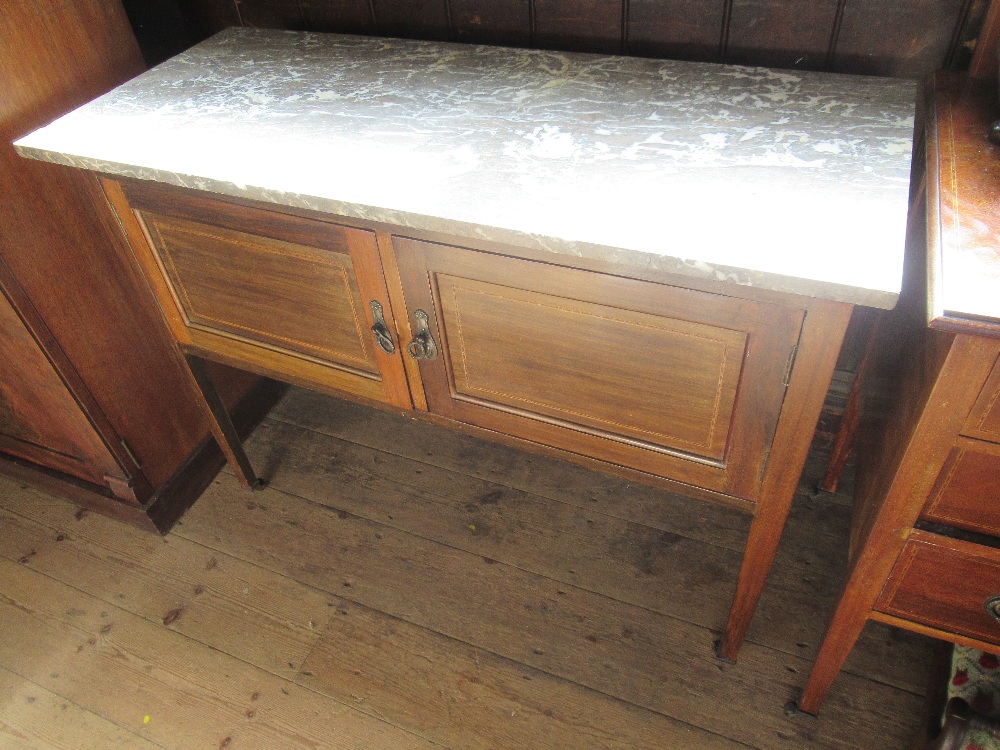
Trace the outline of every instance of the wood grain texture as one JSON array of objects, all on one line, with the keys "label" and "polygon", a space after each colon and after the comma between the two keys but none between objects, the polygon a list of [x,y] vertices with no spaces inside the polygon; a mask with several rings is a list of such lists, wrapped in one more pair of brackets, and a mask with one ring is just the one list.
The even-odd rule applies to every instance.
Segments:
[{"label": "wood grain texture", "polygon": [[286,351],[308,355],[377,376],[378,370],[353,262],[349,256],[346,233],[331,227],[323,247],[313,247],[145,211],[140,215],[151,237],[188,325],[265,344]]},{"label": "wood grain texture", "polygon": [[452,28],[456,41],[516,46],[530,46],[532,29],[531,22],[531,0],[449,0]]},{"label": "wood grain texture", "polygon": [[[0,381],[0,450],[51,467],[96,484],[104,484],[105,474],[119,474],[121,469],[42,348],[24,324],[0,287],[0,348],[4,353],[3,377]],[[24,387],[30,383],[30,391]]]},{"label": "wood grain texture", "polygon": [[[0,188],[6,199],[0,203],[0,256],[14,281],[5,280],[4,287],[22,290],[25,300],[15,303],[85,413],[119,466],[103,468],[96,484],[108,486],[133,506],[149,502],[198,448],[208,429],[151,297],[131,261],[115,219],[94,179],[71,170],[17,157],[9,142],[135,75],[144,67],[126,18],[118,3],[81,0],[49,8],[33,2],[19,4],[0,18],[0,59],[5,93],[0,108]],[[220,383],[230,403],[241,397],[247,381],[230,381],[220,369]],[[51,429],[62,417],[53,410],[46,421]],[[99,493],[94,501],[102,505],[106,497]],[[27,389],[30,379],[20,381],[19,387]]]},{"label": "wood grain texture", "polygon": [[82,708],[58,695],[6,669],[0,668],[0,702],[4,707],[3,715],[0,719],[0,741],[7,750],[79,750],[84,746],[106,750],[160,750],[161,746]]},{"label": "wood grain texture", "polygon": [[721,52],[722,32],[726,10],[726,0],[668,0],[628,0],[627,53],[644,56],[705,61],[717,61]]},{"label": "wood grain texture", "polygon": [[788,391],[783,403],[766,469],[762,474],[761,496],[768,501],[758,503],[748,538],[731,610],[719,649],[720,656],[734,660],[746,633],[773,562],[798,481],[834,370],[840,346],[851,316],[852,306],[815,299],[803,322],[794,364],[788,374]]},{"label": "wood grain texture", "polygon": [[970,413],[968,418],[962,430],[962,434],[971,437],[1000,443],[1000,359],[994,367],[992,372]]},{"label": "wood grain texture", "polygon": [[623,37],[623,4],[626,0],[609,1],[605,0],[533,0],[534,16],[533,45],[544,48],[592,52],[617,53],[621,48]]},{"label": "wood grain texture", "polygon": [[997,479],[1000,475],[1000,445],[959,438],[941,469],[941,474],[928,496],[926,505],[921,514],[922,519],[995,536],[1000,536],[1000,509],[996,505],[997,489]]},{"label": "wood grain texture", "polygon": [[363,34],[372,34],[375,29],[375,20],[372,4],[367,0],[340,0],[336,3],[329,0],[299,0],[302,16],[302,27],[309,30],[340,33]]},{"label": "wood grain texture", "polygon": [[823,69],[837,16],[838,0],[829,0],[788,2],[784,0],[733,0],[732,11],[725,56],[725,62],[787,68]]},{"label": "wood grain texture", "polygon": [[[690,622],[676,608],[683,599],[721,619],[729,600],[719,572],[738,563],[746,515],[646,488],[423,424],[296,390],[285,412],[320,429],[358,436],[357,444],[270,420],[247,444],[255,463],[277,467],[270,490],[247,497],[227,473],[163,541],[117,532],[113,523],[0,481],[0,548],[27,559],[16,567],[73,586],[64,607],[110,612],[117,622],[108,639],[137,626],[121,620],[114,605],[143,621],[142,632],[156,637],[152,654],[140,638],[108,641],[129,663],[154,664],[153,677],[171,675],[161,705],[169,709],[187,679],[198,680],[185,704],[190,732],[171,722],[171,746],[183,750],[207,742],[205,726],[225,731],[233,747],[261,741],[261,735],[246,736],[224,693],[211,706],[200,700],[220,667],[238,687],[236,706],[258,712],[254,722],[295,722],[287,710],[301,701],[347,738],[359,736],[339,713],[343,703],[442,747],[625,747],[685,746],[854,750],[859,731],[889,750],[904,749],[918,720],[927,657],[917,640],[874,624],[868,634],[875,649],[858,648],[847,676],[830,697],[836,709],[813,723],[782,715],[780,708],[793,694],[818,633],[806,612],[824,607],[847,533],[846,506],[801,494],[764,612],[770,621],[751,640],[737,669],[711,658],[712,628]],[[45,678],[46,687],[122,725],[149,692],[145,677],[115,670],[120,690],[97,697],[109,682]],[[231,661],[201,660],[207,676],[188,668],[205,646],[228,660],[241,653],[258,670],[294,674],[278,657],[286,655],[296,668],[290,702],[276,705],[275,683],[246,684],[247,664],[232,672]],[[387,735],[348,745],[379,750],[406,746]],[[621,601],[616,584],[649,599],[655,610]],[[297,732],[276,747],[305,747],[316,736]],[[301,665],[293,657],[315,632],[317,645]],[[279,647],[269,660],[265,634],[253,633],[256,618]],[[187,651],[168,673],[164,666],[173,647]],[[364,435],[388,442],[381,451],[364,447]],[[164,719],[156,712],[142,736],[162,740],[150,727]],[[603,559],[582,565],[588,545]],[[495,480],[509,477],[523,487],[519,491]],[[643,696],[651,710],[621,696]],[[309,613],[328,604],[326,621]],[[615,520],[625,512],[639,515],[633,523]],[[911,673],[886,673],[904,661]],[[55,645],[47,653],[57,661],[65,652]],[[243,688],[260,693],[256,702],[243,697]],[[56,671],[40,660],[39,676]],[[27,646],[45,640],[33,632]],[[73,660],[89,676],[87,661]]]},{"label": "wood grain texture", "polygon": [[[292,382],[309,383],[406,408],[412,404],[402,362],[402,345],[393,325],[392,309],[374,232],[210,199],[189,191],[175,191],[145,183],[104,181],[105,188],[120,215],[140,264],[169,321],[175,340],[193,354],[209,357]],[[391,354],[376,345],[371,330],[374,323],[373,300],[381,304],[395,349]]]},{"label": "wood grain texture", "polygon": [[[775,710],[775,702],[764,695],[790,695],[798,674],[808,663],[747,644],[740,669],[721,670],[711,653],[709,632],[618,602],[607,608],[595,594],[472,554],[465,553],[315,505],[305,506],[273,488],[265,488],[258,498],[267,511],[230,515],[227,496],[212,488],[191,511],[182,531],[197,541],[223,547],[248,561],[294,576],[355,602],[629,703],[691,723],[759,747],[798,747],[806,730]],[[905,708],[913,698],[889,691],[877,697],[867,693],[861,704],[887,722],[896,723],[890,713]],[[836,722],[807,730],[825,746],[850,741]],[[246,543],[249,536],[267,535],[277,546],[265,551]],[[212,520],[220,512],[231,518],[225,529]],[[197,531],[206,522],[213,526],[207,537]],[[895,710],[882,701],[903,701]]]},{"label": "wood grain texture", "polygon": [[[856,73],[919,79],[943,67],[966,15],[967,0],[917,0],[901,3],[890,0],[847,0],[832,63],[835,70],[849,70]],[[891,17],[890,24],[884,21]]]},{"label": "wood grain texture", "polygon": [[1000,550],[924,532],[914,531],[902,552],[875,606],[880,611],[918,622],[948,632],[963,634],[993,645],[1000,640],[1000,622],[989,614],[984,606],[987,601],[1000,596]]},{"label": "wood grain texture", "polygon": [[[784,391],[784,369],[797,338],[803,311],[685,289],[564,269],[396,237],[408,309],[428,311],[441,352],[436,360],[421,360],[421,372],[430,410],[446,417],[752,500],[756,499],[765,452],[773,434]],[[737,392],[743,411],[736,412]]]},{"label": "wood grain texture", "polygon": [[[371,439],[371,433],[350,430],[353,408],[331,409],[329,399],[295,390],[251,438],[247,448],[278,486],[300,497],[519,568],[539,571],[549,578],[713,630],[724,621],[731,584],[738,572],[748,525],[746,516],[738,511],[608,479],[596,473],[513,451],[414,422],[409,430],[404,419],[388,414],[365,415],[364,425],[376,429],[377,450],[354,443]],[[800,493],[785,538],[791,538],[763,595],[750,639],[775,650],[806,658],[815,652],[823,625],[816,612],[833,608],[844,559],[835,546],[848,532],[848,513],[838,514],[827,504],[812,504]],[[857,656],[846,668],[861,673],[909,690],[922,690],[921,678],[912,672],[924,653],[917,645],[900,640],[892,644],[874,634],[858,643]],[[494,462],[506,466],[502,473],[491,467]],[[420,441],[411,445],[410,434],[419,435]],[[398,456],[392,451],[406,451],[411,457]]]},{"label": "wood grain texture", "polygon": [[[204,36],[236,23],[252,26],[438,39],[580,51],[595,51],[680,59],[740,62],[748,64],[830,70],[847,73],[878,73],[918,78],[954,59],[967,39],[954,33],[968,20],[970,0],[899,2],[895,0],[824,0],[820,3],[781,3],[770,0],[630,0],[605,4],[591,0],[428,0],[422,3],[404,3],[393,0],[325,0],[197,0],[188,11]],[[995,54],[978,54],[976,70],[996,77]],[[987,22],[980,48],[994,49],[990,34],[996,23]]]},{"label": "wood grain texture", "polygon": [[[187,747],[298,747],[321,746],[339,749],[378,745],[406,748],[425,748],[431,746],[409,734],[343,706],[326,701],[284,679],[173,632],[118,607],[111,606],[14,562],[0,560],[3,583],[0,587],[0,617],[20,638],[0,642],[0,666],[22,677],[29,676],[42,686],[119,725],[133,729],[160,746],[176,746],[180,737]],[[42,674],[33,666],[40,663],[53,665]]]},{"label": "wood grain texture", "polygon": [[433,39],[447,39],[450,34],[450,14],[447,0],[371,0],[378,33],[385,36]]},{"label": "wood grain texture", "polygon": [[997,57],[996,52],[998,43],[1000,43],[1000,3],[990,2],[988,10],[983,22],[981,32],[977,40],[974,54],[969,69],[970,78],[983,78],[994,81],[998,78]]}]

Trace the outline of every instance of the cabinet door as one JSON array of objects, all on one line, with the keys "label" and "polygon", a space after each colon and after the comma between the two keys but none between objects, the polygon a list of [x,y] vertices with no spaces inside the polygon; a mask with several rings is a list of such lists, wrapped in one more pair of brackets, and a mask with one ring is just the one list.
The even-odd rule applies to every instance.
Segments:
[{"label": "cabinet door", "polygon": [[417,309],[426,312],[439,356],[419,360],[429,410],[463,422],[755,501],[786,388],[785,378],[804,315],[800,309],[407,239],[394,237],[411,324]]},{"label": "cabinet door", "polygon": [[97,484],[106,485],[105,475],[121,477],[121,470],[87,417],[4,294],[0,293],[0,373],[0,451],[7,453]]},{"label": "cabinet door", "polygon": [[143,260],[179,342],[209,356],[302,385],[318,386],[408,408],[410,400],[374,232],[208,199],[191,193],[140,183],[126,185],[128,199],[146,237],[132,239],[152,252]]}]

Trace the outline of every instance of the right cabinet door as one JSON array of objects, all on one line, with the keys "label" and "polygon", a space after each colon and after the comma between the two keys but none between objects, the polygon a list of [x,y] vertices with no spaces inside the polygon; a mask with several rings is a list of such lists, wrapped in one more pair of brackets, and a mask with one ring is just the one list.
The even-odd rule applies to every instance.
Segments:
[{"label": "right cabinet door", "polygon": [[419,342],[410,352],[418,356],[428,410],[455,420],[749,500],[755,501],[786,388],[787,377],[804,315],[803,309],[520,259],[405,238],[394,237],[411,327],[419,339],[420,318],[424,318],[437,352]]}]

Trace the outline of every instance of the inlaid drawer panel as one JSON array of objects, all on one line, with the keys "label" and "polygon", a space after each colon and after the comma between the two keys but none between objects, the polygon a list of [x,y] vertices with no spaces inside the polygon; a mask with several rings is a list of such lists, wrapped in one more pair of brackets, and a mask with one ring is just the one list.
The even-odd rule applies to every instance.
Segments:
[{"label": "inlaid drawer panel", "polygon": [[963,428],[962,433],[967,436],[979,438],[1000,443],[1000,360],[995,365]]},{"label": "inlaid drawer panel", "polygon": [[923,532],[915,532],[904,549],[875,607],[879,611],[911,620],[952,633],[1000,644],[1000,624],[996,616],[1000,611],[1000,550]]},{"label": "inlaid drawer panel", "polygon": [[971,530],[1000,537],[1000,445],[966,438],[958,438],[929,496],[921,517],[930,521]]}]

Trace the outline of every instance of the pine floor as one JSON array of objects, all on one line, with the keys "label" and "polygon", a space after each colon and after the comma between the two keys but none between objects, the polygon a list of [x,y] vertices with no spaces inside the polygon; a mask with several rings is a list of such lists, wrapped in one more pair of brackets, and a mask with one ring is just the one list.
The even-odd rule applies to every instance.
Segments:
[{"label": "pine floor", "polygon": [[724,623],[750,519],[736,511],[684,498],[400,417],[293,389],[247,441],[248,453],[269,486],[250,495],[225,471],[168,536],[159,539],[0,478],[0,749],[275,748],[514,750],[907,749],[921,726],[932,641],[870,623],[818,719],[784,712],[805,681],[843,570],[849,519],[847,495],[810,496],[825,457],[812,455],[772,575],[738,664],[724,664],[713,657],[713,643]]}]

